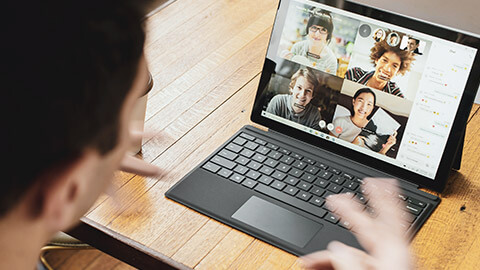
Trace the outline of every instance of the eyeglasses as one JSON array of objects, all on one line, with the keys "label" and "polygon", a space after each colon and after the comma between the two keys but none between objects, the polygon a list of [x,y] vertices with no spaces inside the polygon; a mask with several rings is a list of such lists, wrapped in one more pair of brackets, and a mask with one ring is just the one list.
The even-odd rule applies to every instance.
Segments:
[{"label": "eyeglasses", "polygon": [[309,30],[310,31],[315,32],[319,32],[321,34],[327,34],[328,32],[329,31],[325,28],[323,27],[319,27],[314,25],[310,27]]}]

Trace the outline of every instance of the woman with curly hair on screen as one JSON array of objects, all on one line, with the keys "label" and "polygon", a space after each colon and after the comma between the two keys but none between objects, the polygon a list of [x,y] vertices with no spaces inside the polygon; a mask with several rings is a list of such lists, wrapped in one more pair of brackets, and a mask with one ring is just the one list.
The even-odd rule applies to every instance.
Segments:
[{"label": "woman with curly hair on screen", "polygon": [[370,58],[375,67],[375,70],[368,72],[359,67],[355,67],[348,70],[345,75],[345,78],[372,88],[376,89],[404,98],[404,96],[399,87],[392,79],[398,74],[403,75],[411,69],[412,62],[415,60],[414,55],[407,51],[399,49],[399,46],[389,46],[385,39],[375,43],[371,50]]}]

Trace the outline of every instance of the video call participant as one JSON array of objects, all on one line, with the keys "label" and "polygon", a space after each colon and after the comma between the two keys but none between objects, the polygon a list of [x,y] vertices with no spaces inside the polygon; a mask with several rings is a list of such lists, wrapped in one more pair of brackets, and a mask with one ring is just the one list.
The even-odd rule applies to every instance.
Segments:
[{"label": "video call participant", "polygon": [[398,74],[403,75],[410,70],[412,62],[415,60],[414,56],[410,52],[402,50],[397,46],[393,47],[388,45],[384,39],[383,41],[375,43],[371,50],[370,58],[375,67],[375,70],[368,72],[359,67],[355,67],[348,70],[345,75],[345,78],[372,88],[376,89],[404,98],[404,96],[399,87],[392,79]]},{"label": "video call participant", "polygon": [[373,39],[377,42],[379,42],[383,40],[384,39],[385,33],[383,30],[384,29],[377,29],[373,36]]},{"label": "video call participant", "polygon": [[[351,116],[336,117],[333,121],[334,128],[330,133],[334,136],[357,145],[364,146],[364,142],[359,134],[368,123],[372,112],[376,104],[376,95],[370,88],[361,88],[355,92],[352,102]],[[384,154],[396,143],[396,133],[395,135],[390,136],[387,142],[379,152],[379,153]]]},{"label": "video call participant", "polygon": [[323,119],[322,118],[319,108],[311,103],[312,99],[318,96],[319,88],[320,84],[317,77],[311,68],[301,68],[292,76],[289,86],[289,94],[280,94],[273,97],[269,103],[266,110],[268,112],[317,130],[320,130],[319,122]]},{"label": "video call participant", "polygon": [[331,12],[315,8],[311,10],[311,14],[306,27],[307,39],[303,41],[298,42],[293,45],[290,52],[286,52],[283,57],[290,60],[295,56],[302,56],[307,58],[311,62],[311,66],[321,71],[336,75],[337,69],[337,59],[334,53],[328,46],[332,38],[332,34],[334,27]]},{"label": "video call participant", "polygon": [[403,49],[412,53],[419,54],[417,55],[422,55],[422,53],[420,53],[418,49],[420,42],[421,41],[412,37],[409,37],[407,42],[407,46]]}]

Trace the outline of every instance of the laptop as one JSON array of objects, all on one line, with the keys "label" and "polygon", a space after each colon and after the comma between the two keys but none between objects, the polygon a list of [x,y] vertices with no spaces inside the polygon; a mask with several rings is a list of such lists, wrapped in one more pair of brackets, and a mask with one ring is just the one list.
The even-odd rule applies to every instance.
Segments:
[{"label": "laptop", "polygon": [[422,191],[420,187],[441,193],[453,166],[458,169],[466,124],[480,80],[480,36],[345,1],[282,0],[279,4],[251,116],[252,121],[267,128],[268,132],[248,125],[242,128],[182,179],[166,192],[166,197],[239,230],[296,255],[302,255],[325,248],[333,239],[361,249],[350,228],[348,221],[339,219],[325,207],[325,198],[333,194],[346,193],[363,205],[365,210],[375,216],[375,208],[370,205],[361,185],[364,177],[383,177],[399,179],[401,192],[393,195],[405,201],[403,226],[411,240],[441,201],[438,196]]}]

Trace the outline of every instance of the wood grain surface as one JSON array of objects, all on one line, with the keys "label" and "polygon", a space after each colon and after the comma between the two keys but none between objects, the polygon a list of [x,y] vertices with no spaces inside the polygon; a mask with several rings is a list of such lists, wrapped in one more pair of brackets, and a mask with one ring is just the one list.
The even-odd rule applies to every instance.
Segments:
[{"label": "wood grain surface", "polygon": [[[297,257],[211,219],[165,198],[164,193],[207,156],[244,125],[251,124],[249,118],[278,1],[274,0],[178,0],[146,20],[147,38],[145,52],[155,84],[149,95],[145,128],[149,135],[144,140],[140,157],[160,167],[163,173],[157,178],[143,177],[125,173],[117,173],[114,182],[115,195],[111,197],[102,196],[83,219],[83,223],[98,224],[92,227],[100,232],[109,230],[116,233],[120,242],[133,243],[147,254],[160,254],[177,262],[186,267],[202,269],[296,269],[300,267]],[[467,130],[462,168],[451,175],[445,192],[440,196],[443,201],[414,239],[412,246],[418,265],[426,269],[474,269],[480,256],[480,227],[476,225],[480,217],[480,169],[477,164],[479,159],[480,125],[479,107],[475,104]],[[116,250],[102,250],[115,256]]]}]

